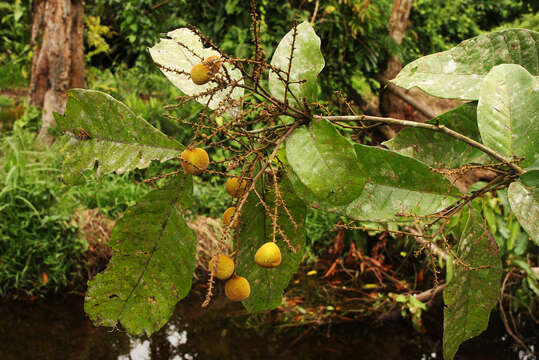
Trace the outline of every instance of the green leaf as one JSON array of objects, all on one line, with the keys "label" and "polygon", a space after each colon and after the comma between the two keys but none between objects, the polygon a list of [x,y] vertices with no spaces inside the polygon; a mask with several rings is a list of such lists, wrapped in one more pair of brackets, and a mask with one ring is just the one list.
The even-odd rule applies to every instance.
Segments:
[{"label": "green leaf", "polygon": [[[295,82],[289,85],[289,90],[299,98],[305,98],[314,101],[317,89],[317,77],[324,67],[325,63],[320,47],[321,42],[310,23],[305,21],[296,27],[296,35],[293,56],[290,71],[290,76],[289,81]],[[283,37],[276,49],[271,61],[272,65],[284,71],[278,74],[274,71],[269,71],[269,87],[272,94],[280,100],[284,100],[285,96],[285,84],[280,78],[286,81],[286,74],[289,66],[294,34],[294,28]],[[289,93],[287,99],[292,102],[295,102]]]},{"label": "green leaf", "polygon": [[[259,247],[263,244],[273,240],[273,223],[271,217],[267,216],[264,208],[256,194],[251,193],[242,211],[241,218],[241,225],[238,242],[238,253],[236,263],[236,270],[238,274],[247,278],[251,286],[251,296],[242,303],[249,312],[255,312],[274,309],[281,304],[283,293],[291,278],[297,271],[305,250],[305,235],[304,228],[306,213],[306,205],[295,195],[288,179],[284,176],[278,185],[283,200],[297,226],[297,230],[284,209],[280,207],[277,224],[286,236],[292,246],[297,250],[294,254],[288,246],[277,233],[278,244],[282,255],[282,262],[277,268],[263,268],[254,263],[254,256]],[[262,196],[270,210],[273,211],[275,198],[273,184],[264,184],[257,186],[257,190]],[[263,192],[266,186],[270,188],[269,192]]]},{"label": "green leaf", "polygon": [[458,193],[445,178],[438,174],[432,172],[429,167],[415,159],[404,156],[389,150],[356,144],[355,148],[357,155],[360,172],[367,175],[366,184],[360,196],[354,198],[350,196],[348,202],[339,206],[316,197],[310,189],[303,184],[292,168],[288,168],[289,177],[297,194],[312,207],[340,214],[356,220],[371,221],[408,221],[413,220],[412,216],[423,216],[436,213],[454,203],[457,199]]},{"label": "green leaf", "polygon": [[533,270],[527,262],[527,261],[521,258],[518,258],[514,257],[516,258],[511,258],[511,264],[515,265],[519,267],[524,270],[527,276],[527,280],[528,284],[533,292],[538,296],[539,296],[539,289],[538,278],[534,271]]},{"label": "green leaf", "polygon": [[[400,131],[396,137],[383,143],[389,148],[403,155],[412,157],[423,162],[431,167],[440,168],[455,168],[471,162],[478,162],[486,155],[478,149],[447,135],[426,129],[409,127]],[[477,141],[481,141],[477,124],[477,104],[473,103],[467,103],[447,112],[432,120],[427,122],[433,124],[438,123],[458,132]]]},{"label": "green leaf", "polygon": [[63,180],[68,183],[75,184],[83,180],[81,173],[87,169],[93,169],[97,161],[97,176],[112,172],[123,173],[136,168],[146,168],[152,160],[165,161],[180,155],[185,146],[169,138],[142,118],[136,115],[125,105],[105,93],[93,90],[73,89],[68,91],[68,98],[65,115],[54,114],[60,129],[74,136],[66,148],[66,155],[63,165]]},{"label": "green leaf", "polygon": [[536,77],[539,76],[539,63],[538,50],[539,33],[524,29],[508,29],[478,36],[464,41],[455,47],[447,51],[425,56],[405,66],[392,82],[398,86],[409,89],[415,86],[436,97],[469,100],[477,100],[479,96],[479,90],[483,80],[492,67],[501,64],[520,64]]},{"label": "green leaf", "polygon": [[341,135],[337,129],[327,121],[314,119],[308,127],[301,127],[296,129],[286,142],[286,159],[299,179],[312,193],[315,197],[321,201],[336,205],[346,204],[361,194],[365,184],[365,174],[361,172],[353,145],[348,139]]},{"label": "green leaf", "polygon": [[511,207],[518,221],[538,246],[539,244],[539,188],[532,188],[526,187],[519,182],[514,182],[509,185],[508,192],[508,196]]},{"label": "green leaf", "polygon": [[539,188],[539,157],[534,163],[527,168],[525,169],[525,173],[520,176],[520,180],[524,186],[533,187]]},{"label": "green leaf", "polygon": [[357,220],[385,221],[398,220],[409,220],[409,216],[423,216],[435,213],[445,208],[456,201],[456,197],[460,194],[447,180],[440,175],[431,171],[429,167],[419,161],[385,149],[356,144],[355,148],[362,172],[368,175],[365,188],[361,196],[349,204],[346,209],[346,215]]},{"label": "green leaf", "polygon": [[[197,85],[192,82],[190,75],[192,67],[210,56],[221,56],[214,48],[204,48],[201,38],[191,30],[187,28],[179,28],[167,33],[168,38],[163,39],[148,50],[153,60],[167,78],[179,89],[187,95],[191,96],[207,92],[218,85],[214,80],[202,85]],[[243,88],[235,86],[229,86],[224,89],[217,91],[211,95],[197,97],[196,101],[212,109],[225,105],[229,107],[228,112],[234,116],[241,112],[241,106],[226,104],[229,99],[240,99],[244,92]],[[227,72],[232,82],[236,81],[240,84],[243,84],[241,71],[228,63],[226,61],[215,76],[220,76],[223,80],[227,79],[226,74]]]},{"label": "green leaf", "polygon": [[116,326],[119,321],[129,333],[149,335],[158,330],[165,324],[173,313],[176,303],[188,294],[190,289],[196,260],[196,235],[185,223],[182,214],[193,202],[192,191],[193,185],[191,176],[177,175],[166,187],[150,192],[138,203],[127,210],[125,214],[116,224],[111,235],[110,245],[113,252],[113,256],[106,270],[89,282],[85,302],[85,310],[94,324],[102,326]]},{"label": "green leaf", "polygon": [[499,249],[491,233],[479,212],[467,208],[462,212],[466,222],[458,243],[457,256],[466,264],[474,268],[488,266],[488,268],[473,270],[466,269],[460,263],[456,262],[452,280],[444,290],[443,296],[446,306],[444,310],[444,320],[443,351],[445,360],[452,360],[459,347],[463,342],[480,334],[487,328],[491,311],[496,304],[499,297],[502,271]]},{"label": "green leaf", "polygon": [[539,159],[539,93],[537,86],[536,79],[521,66],[512,64],[505,64],[494,67],[483,80],[480,92],[477,120],[483,143],[494,150],[508,157],[524,157],[524,161],[519,165],[526,167]]}]

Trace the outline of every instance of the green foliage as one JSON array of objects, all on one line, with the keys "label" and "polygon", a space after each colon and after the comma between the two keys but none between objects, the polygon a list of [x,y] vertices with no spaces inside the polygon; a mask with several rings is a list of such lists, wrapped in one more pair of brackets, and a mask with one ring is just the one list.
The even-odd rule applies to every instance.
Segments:
[{"label": "green foliage", "polygon": [[82,173],[85,169],[92,169],[98,161],[98,174],[106,174],[111,172],[124,173],[135,168],[146,168],[153,159],[163,161],[179,156],[184,147],[176,141],[170,139],[143,119],[135,115],[130,109],[107,94],[93,90],[72,89],[68,93],[68,100],[64,116],[55,113],[55,118],[60,129],[73,135],[73,141],[66,149],[67,155],[63,165],[63,180],[68,183],[79,183],[83,180]]},{"label": "green foliage", "polygon": [[[304,227],[306,206],[294,193],[287,178],[283,178],[279,184],[280,190],[283,195],[283,200],[290,212],[291,218],[282,210],[278,216],[277,225],[286,237],[285,239],[278,235],[278,245],[281,249],[282,263],[276,268],[264,268],[257,265],[253,260],[256,252],[262,244],[274,240],[276,235],[273,229],[274,224],[267,215],[265,209],[254,193],[250,193],[248,201],[242,211],[239,233],[239,244],[236,265],[236,270],[239,275],[248,279],[251,287],[251,296],[242,302],[249,312],[256,312],[273,309],[281,304],[283,292],[292,277],[297,271],[305,250],[305,236]],[[263,182],[258,185],[258,190],[262,195],[265,202],[272,207],[276,201],[273,186]],[[295,251],[289,250],[288,246],[292,246]],[[267,191],[267,186],[273,190]]]},{"label": "green foliage", "polygon": [[136,178],[134,172],[117,175],[107,174],[101,179],[96,181],[92,176],[86,176],[82,185],[70,188],[68,192],[62,196],[61,201],[64,207],[74,209],[80,206],[89,209],[97,209],[103,214],[110,218],[118,218],[131,206],[135,204],[149,191],[149,187],[136,182]]},{"label": "green foliage", "polygon": [[87,46],[94,49],[85,54],[85,61],[89,62],[93,56],[102,53],[106,54],[110,53],[111,49],[106,39],[112,37],[116,33],[108,26],[102,25],[100,17],[89,16],[85,18],[86,32],[86,38]]},{"label": "green foliage", "polygon": [[[462,41],[479,35],[484,31],[500,30],[495,27],[505,22],[515,19],[522,14],[537,12],[537,6],[533,7],[531,2],[524,0],[508,0],[486,1],[463,0],[447,1],[414,0],[410,16],[410,21],[412,25],[407,31],[407,36],[405,40],[405,62],[409,62],[419,56],[447,50]],[[536,30],[515,22],[515,26],[508,26],[505,28],[524,28]]]},{"label": "green foliage", "polygon": [[443,337],[444,359],[452,360],[461,343],[481,333],[487,328],[491,310],[496,305],[500,292],[502,271],[499,250],[493,237],[480,214],[473,210],[466,209],[461,219],[461,229],[458,235],[458,243],[457,256],[470,268],[466,268],[460,263],[455,265],[454,274],[443,294],[445,306],[444,315],[444,332]]},{"label": "green foliage", "polygon": [[[282,74],[274,71],[269,71],[269,89],[274,96],[282,101],[286,98],[292,103],[296,103],[295,99],[306,99],[312,102],[317,96],[317,89],[318,91],[317,78],[325,64],[324,58],[320,50],[320,39],[316,34],[312,26],[307,22],[303,22],[286,34],[281,40],[274,53],[271,61],[271,65],[282,70]],[[285,87],[280,78],[282,78],[287,71],[290,66],[289,80],[295,82],[288,87],[290,88]],[[294,55],[290,63],[292,44],[294,44]],[[294,94],[293,98],[290,93]]]},{"label": "green foliage", "polygon": [[355,154],[353,144],[339,133],[335,127],[325,120],[315,120],[307,127],[298,128],[286,141],[286,158],[292,170],[300,180],[301,184],[307,187],[312,196],[309,202],[314,203],[320,202],[324,204],[337,205],[347,204],[353,199],[360,195],[365,185],[365,173],[360,171],[358,164],[358,159]]},{"label": "green foliage", "polygon": [[[398,133],[396,137],[383,143],[389,148],[403,155],[415,158],[428,165],[435,168],[455,168],[465,164],[478,161],[485,157],[481,151],[461,141],[440,133],[434,133],[430,130],[419,128],[405,128]],[[464,135],[476,141],[480,141],[480,136],[477,124],[477,103],[467,103],[445,113],[427,122],[431,124],[438,124],[443,125]]]},{"label": "green foliage", "polygon": [[[521,66],[512,64],[504,64],[493,67],[484,79],[480,90],[477,117],[477,122],[483,143],[508,158],[517,157],[522,157],[521,167],[527,167],[539,159],[539,123],[538,119],[539,109],[539,91],[536,87],[538,76],[534,77]],[[539,60],[536,60],[536,67],[531,69],[539,76]],[[538,41],[539,33],[536,33]]]},{"label": "green foliage", "polygon": [[[252,294],[243,304],[251,312],[275,308],[280,304],[283,290],[298,266],[305,247],[305,204],[356,220],[382,223],[413,220],[426,231],[443,230],[446,225],[421,223],[422,219],[442,211],[448,216],[463,209],[460,220],[456,214],[444,237],[452,233],[457,240],[457,252],[450,282],[444,294],[446,305],[445,318],[444,353],[451,360],[461,343],[483,331],[500,292],[501,256],[491,230],[500,234],[509,260],[532,275],[523,256],[527,244],[516,221],[509,222],[507,232],[486,207],[480,209],[486,220],[473,208],[457,206],[467,200],[438,172],[429,166],[456,167],[480,159],[477,152],[441,137],[432,139],[415,132],[404,132],[393,144],[403,153],[354,143],[341,134],[356,127],[312,115],[308,103],[298,105],[306,112],[295,115],[298,110],[279,100],[282,88],[269,81],[269,88],[277,98],[249,89],[254,95],[242,104],[230,102],[244,94],[235,92],[243,67],[227,65],[232,79],[227,82],[226,72],[205,87],[195,87],[187,75],[193,63],[217,52],[206,47],[193,31],[183,28],[172,31],[150,50],[153,59],[173,84],[196,100],[217,112],[201,118],[197,133],[203,128],[217,129],[216,134],[234,121],[244,126],[270,126],[271,131],[257,137],[257,131],[239,137],[235,131],[223,132],[230,144],[240,143],[245,138],[248,145],[239,144],[238,156],[226,165],[223,152],[216,151],[216,163],[234,169],[240,166],[247,169],[249,179],[259,179],[243,204],[237,243],[237,272],[251,281]],[[488,152],[500,151],[506,156],[523,156],[528,166],[537,158],[533,123],[535,111],[535,77],[539,74],[537,59],[537,33],[520,28],[470,38],[452,50],[422,58],[404,68],[394,82],[407,87],[418,86],[440,97],[479,100],[479,104],[466,104],[433,120],[432,125],[452,126],[487,146],[511,144]],[[150,192],[119,220],[113,232],[112,246],[116,252],[108,269],[91,283],[84,308],[95,323],[114,327],[119,320],[129,332],[151,334],[166,322],[175,304],[189,290],[194,263],[196,239],[187,228],[181,215],[193,204],[191,177],[178,176],[163,189]],[[96,91],[71,91],[66,114],[57,118],[60,128],[77,136],[79,141],[72,140],[71,155],[64,169],[78,173],[99,163],[98,172],[121,172],[148,166],[151,159],[166,160],[176,157],[181,146],[135,115],[120,102]],[[294,88],[296,95],[311,100],[316,78],[323,64],[318,38],[308,23],[298,26],[299,33],[292,71],[294,79],[309,81]],[[283,263],[275,269],[261,269],[254,264],[253,255],[261,244],[273,240],[288,242],[296,251],[283,251]],[[509,202],[522,226],[530,232],[537,217],[531,188],[515,195],[512,189],[520,183],[513,183],[509,189]],[[294,124],[253,124],[257,108],[264,109],[272,120],[285,113]],[[285,70],[289,33],[275,51],[273,64]],[[513,164],[495,168],[510,175],[499,182],[516,179],[523,171]],[[435,141],[452,161],[425,154],[434,149]],[[497,123],[499,128],[511,128],[511,132],[484,130],[482,124]],[[99,141],[114,144],[114,151],[103,152],[95,146]],[[149,157],[136,163],[140,145],[148,148]],[[235,1],[228,1],[225,6],[226,14],[236,14]],[[237,115],[232,122],[224,123],[221,115],[227,112]],[[270,183],[270,179],[279,179],[279,194]],[[538,284],[530,280],[526,284],[535,292]],[[279,144],[287,147],[274,159]],[[398,229],[396,223],[380,225]],[[532,172],[524,180],[534,182]],[[513,114],[515,105],[523,114]],[[415,145],[418,151],[403,150]],[[380,119],[363,117],[354,121]],[[418,313],[421,306],[410,303]],[[243,117],[242,106],[249,115]],[[271,205],[279,209],[272,214]],[[528,139],[523,127],[530,131]]]},{"label": "green foliage", "polygon": [[[91,68],[87,68],[88,87],[92,89],[106,92],[118,100],[124,103],[138,115],[160,130],[182,143],[188,141],[192,134],[192,129],[177,123],[164,115],[163,110],[164,106],[172,104],[175,98],[183,94],[165,78],[158,69],[147,70],[137,67],[127,69],[123,67],[116,67],[114,71]],[[169,110],[167,114],[191,121],[198,116],[203,107],[195,102],[190,102],[181,107]]]},{"label": "green foliage", "polygon": [[519,182],[512,182],[508,189],[508,196],[511,207],[520,223],[537,245],[539,245],[539,222],[536,220],[539,219],[539,189],[535,188],[529,188],[524,186]]},{"label": "green foliage", "polygon": [[22,70],[25,74],[28,74],[29,66],[29,61],[31,57],[30,40],[30,31],[29,27],[31,15],[31,5],[29,0],[16,0],[14,1],[0,1],[0,65],[9,64],[15,65],[13,69],[17,68]]},{"label": "green foliage", "polygon": [[[342,178],[358,179],[352,174],[366,174],[366,184],[362,192],[355,196],[350,195],[351,191],[343,193],[343,198],[347,200],[343,205],[316,196],[313,190],[319,181],[324,181],[315,176],[314,186],[306,182],[302,173],[297,173],[292,166],[289,173],[294,189],[302,199],[312,206],[337,213],[355,220],[378,221],[402,221],[410,220],[415,216],[423,216],[437,212],[455,202],[451,195],[456,195],[455,189],[440,175],[431,172],[427,166],[417,160],[383,149],[355,144],[357,170],[343,165],[339,171],[345,172],[327,183],[336,184]],[[350,182],[334,187],[333,192],[342,191],[343,187],[350,184]],[[298,155],[302,160],[307,161],[302,156]],[[302,164],[299,159],[297,164]],[[313,176],[313,172],[308,175]],[[349,194],[348,198],[344,194]]]},{"label": "green foliage", "polygon": [[539,47],[539,33],[523,29],[510,29],[483,35],[464,41],[451,50],[426,56],[406,65],[392,82],[396,85],[408,89],[416,86],[430,94],[437,97],[467,100],[478,100],[482,82],[490,70],[495,66],[501,64],[520,64],[532,75],[539,76],[539,61],[537,54]]},{"label": "green foliage", "polygon": [[77,238],[77,228],[72,221],[70,213],[55,201],[66,189],[58,180],[59,173],[58,168],[60,159],[55,149],[43,150],[33,146],[34,134],[18,128],[17,131],[0,139],[0,212],[0,297],[15,296],[28,296],[42,294],[70,286],[76,276],[72,274],[80,269],[79,260],[86,249],[86,243]]},{"label": "green foliage", "polygon": [[500,26],[493,30],[498,30],[514,28],[522,28],[539,32],[539,12],[536,11],[535,13],[525,14],[511,23],[507,23]]},{"label": "green foliage", "polygon": [[192,193],[192,177],[185,175],[177,175],[163,188],[150,192],[138,203],[129,209],[115,226],[109,243],[115,254],[105,271],[90,281],[85,303],[85,310],[96,325],[115,326],[119,321],[130,333],[150,335],[164,325],[172,314],[176,303],[189,292],[196,261],[196,234],[186,226],[183,215],[193,202]]}]

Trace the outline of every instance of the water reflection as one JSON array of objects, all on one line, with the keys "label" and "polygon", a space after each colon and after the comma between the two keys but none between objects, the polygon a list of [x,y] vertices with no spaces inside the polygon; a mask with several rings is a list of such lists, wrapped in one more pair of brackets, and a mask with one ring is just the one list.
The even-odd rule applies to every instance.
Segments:
[{"label": "water reflection", "polygon": [[[324,326],[317,329],[297,328],[280,332],[270,326],[246,327],[246,318],[241,306],[217,299],[208,310],[201,311],[199,299],[188,299],[180,304],[175,315],[168,324],[150,338],[142,337],[131,337],[121,331],[94,327],[85,317],[82,306],[82,297],[71,296],[30,303],[10,303],[0,305],[0,360],[72,360],[137,360],[256,359],[369,359],[436,360],[441,359],[441,333],[440,314],[426,314],[425,324],[431,323],[428,335],[418,335],[406,322],[393,322],[380,327],[359,323]],[[486,333],[462,346],[457,358],[479,360],[494,359],[499,360],[510,359],[533,360],[537,359],[512,349],[502,327],[495,324]]]}]

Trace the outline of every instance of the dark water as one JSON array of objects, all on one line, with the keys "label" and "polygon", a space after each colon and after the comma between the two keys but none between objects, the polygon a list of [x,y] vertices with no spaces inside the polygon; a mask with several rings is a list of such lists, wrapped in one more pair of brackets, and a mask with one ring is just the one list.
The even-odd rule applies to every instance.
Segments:
[{"label": "dark water", "polygon": [[[361,323],[353,323],[326,325],[315,328],[300,327],[284,330],[257,322],[256,318],[247,319],[240,305],[217,300],[206,310],[201,311],[199,299],[189,298],[181,302],[172,320],[162,329],[150,338],[129,336],[124,332],[94,327],[84,314],[82,306],[83,298],[79,296],[69,296],[48,299],[31,303],[9,303],[0,305],[0,360],[50,360],[93,359],[97,360],[114,359],[123,360],[238,359],[413,359],[418,360],[441,359],[441,333],[440,314],[425,313],[424,321],[428,331],[427,335],[419,335],[406,321],[395,321],[378,326]],[[516,350],[497,319],[499,314],[493,314],[490,326],[487,332],[463,345],[456,358],[484,360],[491,359],[535,359]]]}]

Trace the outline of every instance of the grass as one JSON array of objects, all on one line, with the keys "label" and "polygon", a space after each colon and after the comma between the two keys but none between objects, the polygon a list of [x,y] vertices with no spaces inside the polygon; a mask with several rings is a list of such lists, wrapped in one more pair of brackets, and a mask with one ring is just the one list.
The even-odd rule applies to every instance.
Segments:
[{"label": "grass", "polygon": [[33,145],[34,133],[23,130],[18,130],[1,138],[0,151],[0,229],[0,297],[11,296],[28,296],[51,291],[55,291],[70,284],[71,274],[79,264],[78,260],[87,246],[77,238],[77,229],[69,214],[58,208],[56,200],[63,193],[63,186],[57,182],[59,173],[57,165],[60,159],[54,151],[38,149]]}]

